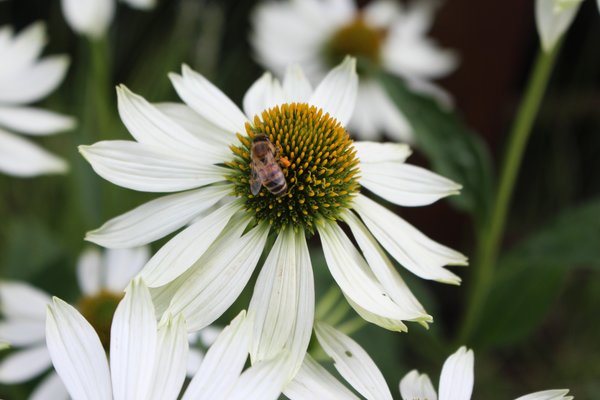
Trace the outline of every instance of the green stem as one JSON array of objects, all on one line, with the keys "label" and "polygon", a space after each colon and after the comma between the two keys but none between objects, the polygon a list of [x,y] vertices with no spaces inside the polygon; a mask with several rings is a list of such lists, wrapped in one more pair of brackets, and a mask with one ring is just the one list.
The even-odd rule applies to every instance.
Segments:
[{"label": "green stem", "polygon": [[551,52],[547,53],[540,51],[531,74],[525,95],[521,103],[515,120],[510,132],[508,145],[501,171],[496,199],[491,214],[489,222],[482,230],[475,260],[477,268],[473,269],[474,279],[468,300],[466,314],[458,336],[460,344],[467,343],[476,327],[493,279],[495,266],[506,223],[506,218],[524,151],[553,67],[560,46],[559,42]]}]

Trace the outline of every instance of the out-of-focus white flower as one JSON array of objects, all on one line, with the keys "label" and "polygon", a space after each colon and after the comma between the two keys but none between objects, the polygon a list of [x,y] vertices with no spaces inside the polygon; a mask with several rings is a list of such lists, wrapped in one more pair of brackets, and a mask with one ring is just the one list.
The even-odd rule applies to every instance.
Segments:
[{"label": "out-of-focus white flower", "polygon": [[[0,322],[0,339],[10,342],[15,351],[0,361],[0,382],[4,384],[13,384],[28,381],[46,372],[52,365],[45,341],[45,306],[51,302],[50,296],[44,292],[25,283],[4,281],[0,285],[0,309],[5,318]],[[106,308],[115,307],[129,281],[141,268],[150,256],[147,248],[108,250],[103,253],[94,248],[89,248],[81,254],[77,269],[78,280],[83,296],[79,304],[82,312],[94,319],[95,328],[101,330],[102,339],[107,343],[110,326],[110,319],[106,320]],[[52,371],[47,375],[30,396],[30,400],[67,399],[67,393],[56,373]],[[98,319],[98,313],[105,318]]]},{"label": "out-of-focus white flower", "polygon": [[369,140],[377,138],[383,132],[398,140],[409,141],[412,137],[412,130],[404,115],[394,104],[378,81],[369,76],[372,69],[382,69],[405,79],[413,89],[436,97],[449,105],[449,96],[430,81],[448,75],[456,68],[457,58],[453,52],[439,48],[426,34],[433,22],[435,2],[427,0],[415,0],[406,6],[397,1],[377,0],[358,10],[353,0],[287,0],[265,2],[258,7],[253,15],[253,30],[251,41],[258,61],[269,69],[282,76],[288,64],[299,64],[313,83],[319,80],[347,54],[358,58],[360,80],[356,109],[349,123],[350,132],[362,139]]},{"label": "out-of-focus white flower", "polygon": [[[56,297],[47,312],[46,335],[49,352],[54,366],[73,400],[102,399],[124,399],[173,400],[178,399],[185,376],[188,347],[186,323],[181,314],[174,316],[167,314],[157,323],[150,292],[140,279],[135,279],[130,284],[114,315],[110,340],[110,358],[107,362],[104,349],[94,329],[76,309]],[[276,399],[281,391],[286,374],[282,373],[282,356],[254,365],[242,373],[251,341],[251,322],[243,312],[224,329],[208,352],[199,370],[181,398],[185,400],[212,399],[248,399],[263,400]]]},{"label": "out-of-focus white flower", "polygon": [[75,123],[73,118],[37,108],[24,105],[41,100],[54,90],[64,78],[69,62],[68,57],[64,55],[39,58],[41,52],[47,41],[45,26],[42,22],[36,22],[15,35],[11,26],[0,26],[0,172],[15,176],[26,177],[54,173],[63,173],[69,168],[65,161],[48,152],[32,142],[10,132],[14,131],[33,136],[42,136],[49,135],[73,128]]},{"label": "out-of-focus white flower", "polygon": [[548,52],[552,50],[558,41],[568,29],[573,21],[578,10],[583,0],[536,0],[535,15],[536,24],[542,45],[544,51]]},{"label": "out-of-focus white flower", "polygon": [[[116,0],[62,0],[62,8],[65,18],[73,30],[78,33],[84,35],[94,38],[98,38],[104,36],[114,16],[116,4]],[[156,0],[121,0],[135,8],[146,10],[153,8],[156,4]]]},{"label": "out-of-focus white flower", "polygon": [[199,369],[205,357],[205,350],[213,344],[222,330],[220,327],[213,326],[209,326],[201,330],[193,332],[188,334],[188,341],[190,345],[187,366],[187,376],[192,377]]},{"label": "out-of-focus white flower", "polygon": [[[391,400],[392,396],[380,371],[364,349],[347,335],[324,323],[317,323],[315,329],[317,338],[323,349],[334,361],[334,366],[343,378],[360,394],[368,399]],[[439,382],[439,394],[434,388],[428,376],[415,370],[411,371],[400,381],[399,390],[403,400],[464,400],[470,400],[474,382],[474,353],[463,346],[446,360],[443,366]],[[295,379],[285,388],[285,394],[292,400],[333,399],[356,399],[358,398],[339,382],[323,367],[308,355]],[[572,400],[573,396],[567,396],[569,390],[547,390],[520,397],[515,400]]]},{"label": "out-of-focus white flower", "polygon": [[[97,173],[117,185],[136,190],[154,192],[179,192],[150,202],[111,220],[85,238],[106,247],[135,246],[150,243],[183,227],[200,214],[205,214],[169,240],[151,259],[139,274],[151,289],[157,304],[174,315],[182,311],[192,331],[209,325],[228,309],[247,284],[272,232],[275,240],[257,280],[250,307],[256,319],[251,353],[253,361],[266,359],[286,348],[295,362],[292,372],[301,364],[311,335],[314,311],[314,282],[306,235],[318,232],[329,269],[353,308],[365,319],[391,330],[406,331],[405,320],[426,324],[433,321],[409,289],[386,254],[383,247],[407,269],[425,279],[459,285],[460,278],[444,266],[466,264],[465,256],[432,240],[385,207],[359,193],[361,184],[384,199],[405,206],[426,205],[459,191],[461,186],[429,171],[403,163],[411,151],[404,145],[352,141],[343,127],[350,118],[356,98],[357,78],[354,59],[348,58],[328,74],[314,91],[299,68],[291,66],[282,84],[267,73],[250,87],[244,98],[244,113],[216,87],[185,65],[182,75],[171,74],[172,83],[186,104],[153,105],[121,86],[118,90],[120,116],[136,141],[106,141],[79,148]],[[271,143],[281,148],[278,160],[273,153],[273,165],[286,157],[289,164],[281,170],[289,189],[280,197],[259,185],[257,195],[251,192],[250,182],[254,179],[251,151],[253,139],[262,133],[269,134]],[[349,226],[362,252],[357,248],[340,226],[342,222]],[[222,199],[223,205],[208,214],[204,212]]]}]

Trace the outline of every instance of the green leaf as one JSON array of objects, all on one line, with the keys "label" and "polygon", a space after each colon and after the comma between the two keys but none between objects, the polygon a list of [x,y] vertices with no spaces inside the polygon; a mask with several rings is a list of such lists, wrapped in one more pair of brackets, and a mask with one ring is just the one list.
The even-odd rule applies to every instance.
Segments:
[{"label": "green leaf", "polygon": [[389,74],[381,73],[379,78],[392,100],[407,118],[414,130],[417,146],[429,159],[435,171],[448,177],[463,185],[461,195],[451,198],[455,205],[475,215],[477,221],[485,221],[489,212],[493,183],[490,159],[488,152],[480,137],[469,131],[455,113],[442,109],[436,101],[428,97],[411,92],[402,80]]}]

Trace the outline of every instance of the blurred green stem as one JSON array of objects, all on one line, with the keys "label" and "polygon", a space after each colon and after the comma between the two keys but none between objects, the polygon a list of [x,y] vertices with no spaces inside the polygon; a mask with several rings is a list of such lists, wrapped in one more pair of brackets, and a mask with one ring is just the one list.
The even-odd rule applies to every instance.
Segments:
[{"label": "blurred green stem", "polygon": [[458,337],[458,344],[465,344],[469,341],[477,325],[493,279],[495,266],[506,223],[506,218],[524,151],[530,134],[560,46],[559,42],[550,53],[540,52],[536,59],[533,71],[530,76],[525,96],[521,103],[515,120],[509,134],[509,140],[500,175],[496,198],[491,213],[489,223],[480,231],[480,239],[476,253],[476,268],[473,269],[474,279],[467,301],[466,312]]}]

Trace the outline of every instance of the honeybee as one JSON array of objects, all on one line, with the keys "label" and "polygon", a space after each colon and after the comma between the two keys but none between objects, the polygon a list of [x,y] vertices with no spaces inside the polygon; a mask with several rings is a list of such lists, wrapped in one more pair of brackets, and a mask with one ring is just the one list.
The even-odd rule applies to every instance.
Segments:
[{"label": "honeybee", "polygon": [[285,194],[287,190],[287,183],[279,162],[289,167],[289,161],[283,157],[279,160],[279,151],[270,141],[267,136],[263,134],[259,134],[254,137],[252,141],[251,152],[251,164],[250,162],[251,171],[250,188],[253,195],[257,195],[263,185],[275,196],[281,196]]}]

